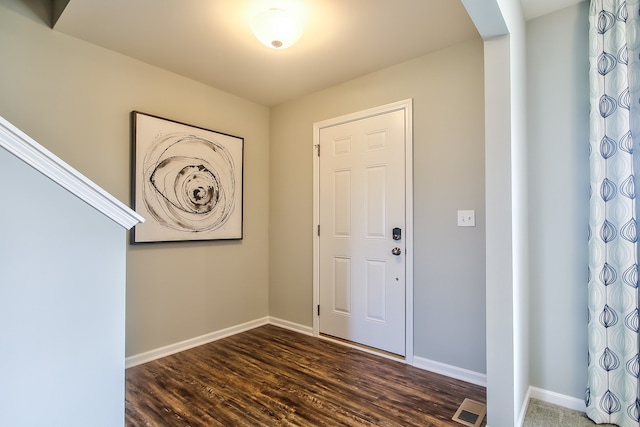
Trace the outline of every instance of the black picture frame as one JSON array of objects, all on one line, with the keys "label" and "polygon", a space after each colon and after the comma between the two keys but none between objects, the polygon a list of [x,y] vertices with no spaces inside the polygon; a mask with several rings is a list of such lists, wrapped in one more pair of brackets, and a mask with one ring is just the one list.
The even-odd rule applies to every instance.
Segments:
[{"label": "black picture frame", "polygon": [[132,204],[135,211],[145,218],[145,222],[134,226],[131,235],[131,243],[167,242],[213,240],[237,240],[243,238],[244,138],[219,132],[132,110],[131,114],[132,132]]}]

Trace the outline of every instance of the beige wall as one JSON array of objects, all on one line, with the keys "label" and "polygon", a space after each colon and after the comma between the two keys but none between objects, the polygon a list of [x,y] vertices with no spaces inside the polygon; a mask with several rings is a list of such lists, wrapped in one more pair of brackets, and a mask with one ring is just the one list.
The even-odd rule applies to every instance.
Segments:
[{"label": "beige wall", "polygon": [[[245,141],[244,241],[159,244],[129,246],[127,256],[127,354],[132,355],[266,316],[268,311],[269,109],[220,91],[51,30],[39,17],[39,11],[6,3],[12,8],[0,6],[0,114],[126,204],[130,201],[130,111],[136,110],[243,137]],[[91,286],[91,277],[87,277],[87,286]]]},{"label": "beige wall", "polygon": [[[271,114],[270,157],[270,274],[269,283],[270,315],[307,326],[312,326],[312,126],[314,122],[409,98],[414,99],[414,191],[415,269],[414,274],[415,354],[420,357],[483,373],[485,368],[484,129],[483,52],[482,40],[477,39],[344,83],[273,108]],[[456,212],[460,209],[475,209],[477,226],[473,228],[457,228]]]},{"label": "beige wall", "polygon": [[[414,98],[415,354],[419,357],[485,373],[485,361],[483,52],[481,40],[473,40],[339,85],[270,109],[50,30],[36,14],[0,7],[0,52],[2,56],[0,114],[126,203],[130,200],[130,141],[129,112],[134,109],[245,138],[244,241],[156,244],[127,247],[127,355],[133,355],[269,315],[306,326],[312,325],[312,222],[312,124],[317,121],[408,98]],[[477,228],[456,227],[457,209],[476,209]]]}]

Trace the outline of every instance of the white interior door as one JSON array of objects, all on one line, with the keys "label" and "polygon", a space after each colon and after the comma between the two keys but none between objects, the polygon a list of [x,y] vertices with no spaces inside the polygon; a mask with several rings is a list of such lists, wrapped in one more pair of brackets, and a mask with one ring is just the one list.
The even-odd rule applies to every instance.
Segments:
[{"label": "white interior door", "polygon": [[[405,150],[407,143],[405,109],[400,109],[359,118],[319,129],[319,260],[319,332],[403,356],[406,354],[405,342],[406,326],[406,215]],[[394,228],[399,230],[398,240],[394,240]]]}]

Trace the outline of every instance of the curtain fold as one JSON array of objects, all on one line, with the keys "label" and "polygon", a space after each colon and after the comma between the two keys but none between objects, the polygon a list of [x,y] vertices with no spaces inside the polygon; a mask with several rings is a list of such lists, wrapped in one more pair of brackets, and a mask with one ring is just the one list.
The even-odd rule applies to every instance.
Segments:
[{"label": "curtain fold", "polygon": [[623,427],[638,427],[640,423],[640,321],[638,283],[638,241],[637,226],[638,202],[636,188],[640,189],[640,151],[638,145],[640,138],[640,70],[639,63],[640,45],[640,0],[591,0],[589,17],[590,99],[590,183],[591,187],[589,232],[588,385],[586,394],[587,414],[594,422],[614,424]]}]

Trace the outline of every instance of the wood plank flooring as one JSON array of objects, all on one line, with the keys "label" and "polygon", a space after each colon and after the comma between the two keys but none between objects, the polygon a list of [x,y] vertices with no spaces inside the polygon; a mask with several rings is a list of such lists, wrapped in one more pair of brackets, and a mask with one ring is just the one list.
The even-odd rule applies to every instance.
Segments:
[{"label": "wood plank flooring", "polygon": [[130,427],[145,426],[358,426],[463,426],[450,420],[465,397],[484,403],[486,398],[484,388],[425,371],[411,366],[320,339],[268,325],[183,352],[128,369],[126,373],[126,425]]}]

